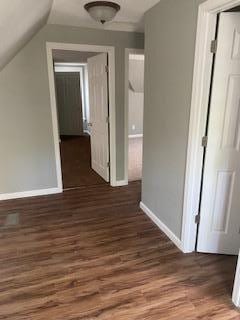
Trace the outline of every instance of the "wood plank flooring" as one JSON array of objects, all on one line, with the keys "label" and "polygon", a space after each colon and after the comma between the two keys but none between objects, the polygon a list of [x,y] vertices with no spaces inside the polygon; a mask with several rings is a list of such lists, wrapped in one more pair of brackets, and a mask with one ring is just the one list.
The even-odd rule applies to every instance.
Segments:
[{"label": "wood plank flooring", "polygon": [[63,180],[63,184],[65,189],[83,186],[89,186],[106,183],[91,167],[91,154],[90,135],[84,135],[82,136],[61,136],[61,142],[60,146],[61,152],[61,159]]},{"label": "wood plank flooring", "polygon": [[[1,202],[0,207],[0,319],[15,320],[114,320],[214,319],[240,319],[240,314],[231,303],[231,292],[236,261],[235,257],[196,254],[185,255],[180,252],[139,209],[140,191],[140,184],[136,182],[122,188],[112,188],[106,185],[100,185],[92,187],[83,187],[58,195]],[[17,225],[6,226],[5,222],[8,214],[18,214]]]}]

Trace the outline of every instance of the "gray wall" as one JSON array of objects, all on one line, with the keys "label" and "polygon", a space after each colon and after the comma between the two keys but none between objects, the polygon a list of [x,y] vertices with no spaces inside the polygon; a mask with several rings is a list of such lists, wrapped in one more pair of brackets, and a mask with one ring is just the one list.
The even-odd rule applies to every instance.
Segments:
[{"label": "gray wall", "polygon": [[[144,61],[140,60],[133,60],[129,59],[129,78],[130,82],[129,97],[129,135],[143,134],[143,120],[144,98]],[[135,126],[135,129],[132,127]]]},{"label": "gray wall", "polygon": [[0,73],[0,144],[1,148],[0,193],[8,193],[56,187],[57,183],[52,128],[46,54],[46,41],[90,44],[115,46],[116,52],[116,124],[117,166],[117,179],[122,180],[124,176],[124,66],[125,48],[143,48],[144,39],[142,34],[123,32],[116,32],[73,27],[46,25],[14,58]]},{"label": "gray wall", "polygon": [[142,198],[143,203],[156,214],[159,218],[176,236],[181,237],[181,229],[183,205],[184,183],[190,109],[196,32],[198,4],[204,1],[190,0],[161,0],[156,6],[146,13],[145,20],[146,25],[145,36],[145,95],[144,116],[143,171]]}]

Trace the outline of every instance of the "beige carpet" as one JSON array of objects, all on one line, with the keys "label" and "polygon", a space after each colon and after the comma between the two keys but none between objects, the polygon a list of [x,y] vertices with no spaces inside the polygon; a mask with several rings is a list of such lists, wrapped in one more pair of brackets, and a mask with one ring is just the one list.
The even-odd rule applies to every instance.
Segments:
[{"label": "beige carpet", "polygon": [[129,141],[129,146],[128,169],[128,173],[129,181],[132,181],[141,180],[142,176],[142,138],[130,138]]}]

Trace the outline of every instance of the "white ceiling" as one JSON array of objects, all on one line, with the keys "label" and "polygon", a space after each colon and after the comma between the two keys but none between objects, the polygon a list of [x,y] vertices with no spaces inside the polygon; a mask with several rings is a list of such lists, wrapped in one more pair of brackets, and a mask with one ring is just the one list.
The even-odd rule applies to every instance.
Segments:
[{"label": "white ceiling", "polygon": [[115,0],[120,4],[121,8],[114,21],[103,26],[92,19],[85,10],[84,6],[89,0],[4,0],[0,0],[0,37],[1,41],[0,50],[0,71],[16,54],[44,25],[47,21],[51,24],[57,24],[88,27],[93,28],[129,31],[143,31],[144,27],[143,22],[144,13],[160,0]]},{"label": "white ceiling", "polygon": [[145,12],[153,6],[159,2],[159,0],[115,0],[121,7],[121,8],[113,22],[108,23],[103,26],[93,20],[85,10],[83,5],[90,1],[86,0],[54,0],[53,3],[52,10],[49,17],[48,24],[58,24],[76,26],[81,26],[93,28],[104,29],[116,30],[129,31],[144,31],[144,27],[143,18]]}]

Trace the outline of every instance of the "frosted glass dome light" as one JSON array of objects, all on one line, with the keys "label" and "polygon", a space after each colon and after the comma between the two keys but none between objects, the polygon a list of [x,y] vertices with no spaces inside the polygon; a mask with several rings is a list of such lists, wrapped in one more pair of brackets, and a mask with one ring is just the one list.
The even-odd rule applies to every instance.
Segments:
[{"label": "frosted glass dome light", "polygon": [[106,22],[112,21],[116,15],[119,10],[120,10],[120,6],[117,4],[112,2],[106,1],[96,1],[88,3],[84,6],[84,7],[89,14],[95,21],[100,22],[103,24]]}]

